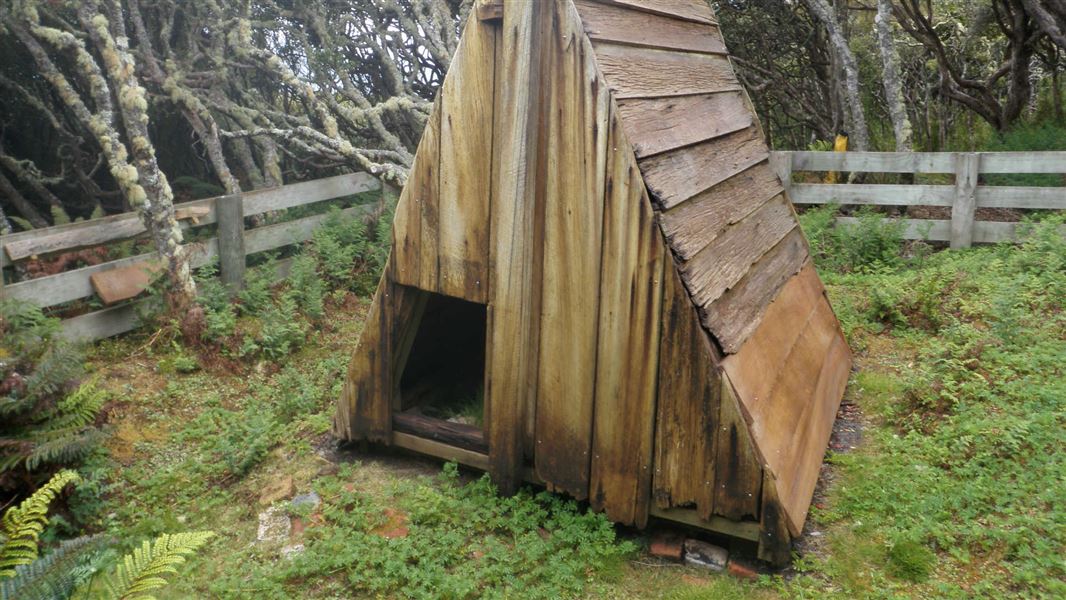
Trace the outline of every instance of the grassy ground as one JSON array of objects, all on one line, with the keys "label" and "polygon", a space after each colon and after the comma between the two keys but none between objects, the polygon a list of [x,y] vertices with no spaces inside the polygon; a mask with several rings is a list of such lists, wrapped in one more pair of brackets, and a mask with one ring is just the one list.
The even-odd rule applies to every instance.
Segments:
[{"label": "grassy ground", "polygon": [[[327,306],[326,330],[312,333],[308,345],[278,363],[261,362],[238,374],[198,362],[177,346],[142,334],[101,345],[94,352],[92,364],[114,399],[109,416],[114,431],[107,448],[85,467],[89,480],[72,503],[86,521],[131,543],[164,532],[212,528],[218,535],[160,598],[531,597],[673,598],[1066,596],[1063,427],[1066,423],[1066,315],[1066,245],[1048,234],[1020,249],[990,248],[905,259],[880,247],[892,236],[874,227],[846,238],[807,223],[817,249],[852,258],[822,261],[822,272],[858,360],[846,398],[863,413],[864,435],[854,451],[828,454],[832,475],[812,514],[809,535],[793,570],[749,582],[659,562],[646,555],[642,536],[615,528],[570,502],[530,490],[512,499],[497,499],[488,481],[429,460],[372,452],[336,451],[328,435],[332,401],[367,307],[366,299],[351,296]],[[294,493],[316,492],[323,502],[317,508],[289,508],[301,530],[288,543],[303,543],[306,551],[291,559],[279,558],[279,545],[255,544],[260,497],[291,479]]]}]

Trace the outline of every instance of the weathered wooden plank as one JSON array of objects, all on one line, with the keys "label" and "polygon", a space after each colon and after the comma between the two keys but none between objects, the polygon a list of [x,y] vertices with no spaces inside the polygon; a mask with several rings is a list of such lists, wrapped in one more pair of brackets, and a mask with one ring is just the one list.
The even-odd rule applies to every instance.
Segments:
[{"label": "weathered wooden plank", "polygon": [[672,250],[683,260],[687,260],[704,248],[729,226],[733,225],[782,192],[782,187],[774,174],[765,163],[760,163],[660,214],[660,224]]},{"label": "weathered wooden plank", "polygon": [[431,418],[420,414],[408,413],[396,413],[392,415],[393,430],[413,435],[463,449],[483,454],[488,454],[488,448],[482,429],[476,426],[439,419]]},{"label": "weathered wooden plank", "polygon": [[540,133],[541,70],[539,44],[543,43],[542,26],[545,9],[542,3],[519,3],[507,4],[499,37],[496,67],[496,99],[493,112],[494,147],[500,150],[493,166],[493,204],[490,214],[490,264],[496,269],[489,283],[488,331],[489,347],[486,364],[486,422],[490,451],[489,472],[502,493],[514,492],[521,480],[525,433],[533,416],[532,407],[536,394],[538,348],[536,318],[540,311],[538,252],[536,178],[538,167],[537,137]]},{"label": "weathered wooden plank", "polygon": [[360,172],[319,179],[272,188],[251,191],[242,193],[245,217],[309,204],[317,202],[382,189],[381,181],[373,175]]},{"label": "weathered wooden plank", "polygon": [[1066,187],[1035,187],[1013,186],[978,186],[975,191],[977,207],[990,207],[1024,209],[1043,209],[1066,210]]},{"label": "weathered wooden plank", "polygon": [[651,49],[599,42],[595,44],[597,62],[616,99],[646,98],[710,93],[741,89],[727,57],[722,56]]},{"label": "weathered wooden plank", "polygon": [[[910,239],[936,241],[948,241],[950,234],[950,221],[942,220],[904,219],[905,225],[903,235],[904,239]],[[973,243],[996,243],[1004,241],[1017,241],[1019,237],[1018,231],[1019,223],[1011,222],[997,222],[975,221]],[[836,217],[838,225],[847,226],[854,226],[858,224],[858,219],[851,217]],[[1061,231],[1066,235],[1066,227],[1062,227]]]},{"label": "weathered wooden plank", "polygon": [[398,431],[393,431],[391,438],[391,445],[422,454],[439,457],[447,461],[453,461],[467,466],[485,471],[489,471],[489,457],[485,454],[468,450]]},{"label": "weathered wooden plank", "polygon": [[1066,173],[1066,151],[1048,151],[1044,152],[995,152],[981,153],[980,173],[1043,173],[1047,174]]},{"label": "weathered wooden plank", "polygon": [[641,158],[704,141],[750,127],[754,124],[753,116],[744,102],[740,92],[722,92],[724,93],[661,98],[623,100],[618,102],[618,109],[627,135],[632,142],[636,155]]},{"label": "weathered wooden plank", "polygon": [[705,142],[641,160],[640,165],[653,198],[663,210],[667,210],[718,184],[768,158],[768,151],[756,128],[752,127]]},{"label": "weathered wooden plank", "polygon": [[791,158],[792,171],[840,171],[863,172],[908,173],[953,173],[955,169],[955,153],[948,152],[936,153],[859,152],[827,152],[795,151],[777,153]]},{"label": "weathered wooden plank", "polygon": [[491,164],[485,165],[492,158],[492,114],[494,95],[494,70],[496,27],[474,19],[469,19],[441,90],[440,177],[438,249],[439,283],[438,288],[441,293],[480,303],[487,302],[489,270],[489,219],[491,184]]},{"label": "weathered wooden plank", "polygon": [[736,521],[713,515],[708,518],[701,517],[695,509],[685,508],[663,508],[653,505],[650,510],[651,517],[660,518],[704,530],[708,530],[725,535],[754,542],[758,542],[760,538],[760,523],[752,521]]},{"label": "weathered wooden plank", "polygon": [[133,298],[144,292],[164,269],[165,265],[160,259],[156,258],[119,268],[97,272],[90,275],[90,282],[94,291],[106,306],[110,306],[119,302]]},{"label": "weathered wooden plank", "polygon": [[[290,221],[246,230],[244,236],[246,254],[250,255],[288,245],[302,242],[311,239],[316,228],[329,218],[330,212]],[[366,217],[372,209],[372,205],[362,205],[340,210],[340,215],[347,218]]]},{"label": "weathered wooden plank", "polygon": [[419,253],[421,246],[421,211],[414,197],[413,187],[406,184],[401,191],[394,212],[392,227],[392,244],[390,254],[390,267],[389,276],[399,284],[417,286],[420,282],[420,260]]},{"label": "weathered wooden plank", "polygon": [[586,32],[592,40],[640,46],[717,54],[728,54],[727,49],[716,26],[633,10],[616,4],[608,4],[587,0],[574,0]]},{"label": "weathered wooden plank", "polygon": [[398,393],[398,376],[393,372],[397,366],[393,360],[397,340],[409,339],[409,329],[418,327],[418,321],[413,314],[423,306],[425,292],[411,287],[395,284],[387,276],[381,278],[369,313],[344,381],[334,420],[334,434],[343,439],[351,441],[365,440],[388,443],[392,440],[392,416],[394,395]]},{"label": "weathered wooden plank", "polygon": [[763,463],[749,431],[750,423],[745,419],[743,411],[728,377],[721,377],[720,414],[717,424],[714,513],[727,518],[736,520],[749,519],[759,519],[763,473]]},{"label": "weathered wooden plank", "polygon": [[544,173],[544,215],[542,300],[540,319],[540,356],[535,434],[536,438],[535,468],[550,490],[564,491],[578,499],[588,498],[595,374],[597,329],[599,322],[599,290],[610,95],[596,72],[592,49],[582,31],[579,18],[571,3],[551,3],[557,12],[545,40],[550,76],[541,83],[546,98],[545,123],[547,163]]},{"label": "weathered wooden plank", "polygon": [[706,24],[716,24],[715,16],[707,3],[702,0],[597,0],[603,3],[636,10],[650,14],[666,16]]},{"label": "weathered wooden plank", "polygon": [[824,288],[812,265],[809,261],[799,273],[787,282],[777,297],[767,308],[755,331],[735,354],[726,357],[723,361],[723,366],[746,410],[753,414],[759,411],[759,405],[768,398],[778,378],[789,352],[796,342],[824,294]]},{"label": "weathered wooden plank", "polygon": [[803,267],[808,257],[807,246],[800,230],[795,228],[753,265],[749,271],[739,282],[701,312],[702,321],[715,337],[723,351],[728,354],[736,353],[755,330],[768,306],[778,295],[783,286]]},{"label": "weathered wooden plank", "polygon": [[132,303],[111,307],[63,320],[60,324],[62,328],[60,334],[63,338],[73,341],[92,341],[115,336],[129,331],[139,326],[141,322],[136,310],[137,303]]},{"label": "weathered wooden plank", "polygon": [[[99,245],[112,241],[134,237],[146,232],[138,214],[132,212],[4,236],[5,253],[0,253],[0,267],[8,266],[10,261]],[[357,193],[380,189],[380,180],[366,173],[355,173],[274,188],[243,193],[246,216],[297,206]],[[215,197],[175,205],[176,215],[196,219],[191,225],[206,225],[216,222],[214,210]],[[7,248],[10,244],[14,253],[9,260]],[[183,227],[191,224],[182,220]]]},{"label": "weathered wooden plank", "polygon": [[643,527],[647,521],[653,469],[653,448],[659,348],[663,278],[666,261],[665,249],[637,165],[618,119],[613,117],[608,140],[608,165],[604,211],[603,254],[601,270],[598,345],[596,364],[593,446],[590,479],[590,502],[595,509],[604,510],[612,521]]},{"label": "weathered wooden plank", "polygon": [[892,206],[951,206],[955,188],[951,185],[891,184],[797,184],[792,185],[789,191],[791,201],[796,204],[825,204],[829,203]]},{"label": "weathered wooden plank", "polygon": [[718,358],[699,324],[697,312],[689,299],[676,270],[668,263],[664,277],[661,340],[660,345],[653,490],[656,507],[665,508],[695,505],[700,516],[706,519],[715,512],[715,474],[720,397],[722,389],[717,363]]},{"label": "weathered wooden plank", "polygon": [[712,242],[681,267],[682,277],[697,306],[706,308],[726,291],[738,283],[756,261],[783,239],[785,235],[798,226],[791,208],[783,196],[778,196],[716,237]]},{"label": "weathered wooden plank", "polygon": [[418,150],[415,167],[412,171],[407,185],[412,187],[412,197],[420,212],[420,243],[417,254],[419,265],[419,287],[425,290],[439,292],[439,257],[438,253],[439,237],[440,157],[441,97],[438,95],[432,114],[428,120]]}]

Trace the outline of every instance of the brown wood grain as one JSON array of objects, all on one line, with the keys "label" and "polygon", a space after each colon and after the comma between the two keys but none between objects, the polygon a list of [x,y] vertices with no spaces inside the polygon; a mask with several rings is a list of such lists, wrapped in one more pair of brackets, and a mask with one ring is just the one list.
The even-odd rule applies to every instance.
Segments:
[{"label": "brown wood grain", "polygon": [[492,117],[494,94],[494,71],[496,27],[473,18],[469,20],[442,87],[441,95],[439,227],[438,236],[438,288],[441,293],[480,303],[487,302],[489,249],[489,219],[491,184],[492,136]]},{"label": "brown wood grain", "polygon": [[610,95],[597,74],[591,48],[571,3],[552,3],[556,13],[545,41],[550,76],[541,83],[547,99],[545,123],[547,162],[544,172],[543,288],[540,321],[540,361],[536,415],[535,471],[551,490],[564,491],[578,499],[588,498],[597,337],[607,133]]},{"label": "brown wood grain", "polygon": [[660,214],[660,224],[673,252],[683,260],[688,260],[705,247],[729,226],[736,223],[783,191],[780,182],[767,163],[758,163],[719,184]]},{"label": "brown wood grain", "polygon": [[647,98],[710,93],[741,89],[727,57],[723,56],[634,47],[617,44],[598,42],[595,46],[597,61],[608,84],[616,99]]},{"label": "brown wood grain", "polygon": [[699,306],[705,308],[738,283],[749,271],[754,263],[781,240],[789,232],[798,227],[792,209],[783,196],[778,196],[716,237],[711,243],[682,266],[682,275],[695,303]]},{"label": "brown wood grain", "polygon": [[704,141],[750,127],[754,121],[739,92],[721,92],[723,93],[674,97],[622,100],[617,104],[627,134],[633,143],[637,157],[641,158]]},{"label": "brown wood grain", "polygon": [[702,0],[598,0],[602,3],[632,9],[651,14],[662,15],[695,22],[709,24],[715,24],[716,20],[713,12],[708,4]]},{"label": "brown wood grain", "polygon": [[749,429],[749,424],[745,419],[739,402],[728,378],[723,376],[717,437],[715,500],[715,514],[735,520],[759,518],[763,472],[758,451],[755,447]]},{"label": "brown wood grain", "polygon": [[490,451],[490,474],[502,493],[514,492],[521,481],[526,427],[533,415],[530,410],[536,396],[538,350],[539,274],[536,233],[538,216],[535,181],[538,166],[537,137],[540,131],[540,95],[532,91],[540,88],[541,68],[538,45],[542,41],[543,4],[518,2],[507,4],[497,42],[496,89],[493,117],[494,147],[499,149],[493,169],[493,205],[490,211],[490,264],[494,270],[489,282],[490,292],[487,313],[486,408],[485,420]]},{"label": "brown wood grain", "polygon": [[786,513],[778,495],[777,483],[772,473],[764,468],[761,499],[760,532],[757,551],[758,558],[778,567],[787,565],[791,558],[791,537]]},{"label": "brown wood grain", "polygon": [[397,341],[411,339],[410,330],[418,327],[418,320],[416,313],[424,303],[424,292],[410,287],[394,284],[388,276],[381,279],[346,375],[334,420],[334,432],[340,438],[351,441],[366,440],[387,443],[391,440],[392,412],[399,374],[395,370],[403,368],[393,360],[397,352]]},{"label": "brown wood grain", "polygon": [[783,286],[803,267],[808,257],[807,246],[800,230],[796,227],[752,266],[746,275],[734,286],[728,290],[716,301],[707,306],[701,313],[702,322],[715,337],[723,351],[728,354],[736,353],[758,326],[767,307],[777,296]]},{"label": "brown wood grain", "polygon": [[441,99],[438,95],[418,149],[416,162],[421,161],[412,172],[407,185],[413,186],[411,193],[420,214],[420,242],[418,254],[419,266],[419,288],[430,291],[438,291],[439,266],[438,251],[439,235],[440,153]]},{"label": "brown wood grain", "polygon": [[481,428],[476,426],[428,417],[423,414],[410,413],[397,413],[392,416],[393,430],[413,435],[463,449],[487,455],[488,449],[484,434]]},{"label": "brown wood grain", "polygon": [[616,117],[611,120],[608,142],[608,165],[604,211],[603,252],[600,281],[599,321],[592,456],[590,478],[590,502],[595,509],[605,511],[610,520],[640,527],[647,523],[653,468],[653,447],[664,265],[666,261],[665,248],[631,148]]},{"label": "brown wood grain", "polygon": [[698,316],[674,267],[668,263],[664,279],[655,444],[655,469],[653,481],[653,494],[657,507],[665,508],[695,505],[700,515],[706,517],[714,512],[718,424],[720,416],[719,402],[722,389],[716,355],[698,321]]},{"label": "brown wood grain", "polygon": [[755,128],[753,127],[705,142],[641,160],[640,165],[653,198],[663,210],[668,210],[726,180],[756,164],[765,161],[769,156],[767,147]]},{"label": "brown wood grain", "polygon": [[705,53],[726,54],[727,50],[717,26],[678,19],[635,10],[616,4],[608,4],[587,0],[574,0],[586,32],[592,40]]},{"label": "brown wood grain", "polygon": [[[391,260],[391,275],[394,281],[403,285],[420,286],[432,291],[436,291],[436,244],[435,233],[427,233],[425,242],[423,238],[423,205],[428,203],[435,208],[439,185],[439,148],[440,104],[436,102],[422,135],[408,179],[398,200],[393,219],[393,242]],[[427,271],[423,278],[422,265],[427,262]]]},{"label": "brown wood grain", "polygon": [[749,412],[756,413],[759,404],[769,396],[789,352],[806,325],[824,291],[812,264],[808,262],[799,273],[787,282],[777,297],[767,308],[755,331],[734,355],[729,356],[722,362],[740,398]]}]

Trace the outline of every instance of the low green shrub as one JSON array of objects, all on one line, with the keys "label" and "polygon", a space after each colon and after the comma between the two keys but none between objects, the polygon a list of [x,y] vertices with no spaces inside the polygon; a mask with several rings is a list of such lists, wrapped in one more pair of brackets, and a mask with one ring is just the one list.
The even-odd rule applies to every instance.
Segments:
[{"label": "low green shrub", "polygon": [[800,215],[801,226],[810,243],[811,253],[816,263],[820,268],[837,272],[882,272],[897,269],[904,263],[902,253],[905,222],[895,219],[887,219],[880,213],[866,207],[856,211],[857,223],[849,225],[838,224],[835,218],[839,209],[836,205],[827,205],[807,210]]}]

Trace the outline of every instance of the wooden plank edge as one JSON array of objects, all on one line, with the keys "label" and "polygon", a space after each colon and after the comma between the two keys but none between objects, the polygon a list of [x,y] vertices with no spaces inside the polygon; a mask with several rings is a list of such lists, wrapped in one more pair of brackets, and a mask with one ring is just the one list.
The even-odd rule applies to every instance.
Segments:
[{"label": "wooden plank edge", "polygon": [[755,521],[734,521],[714,514],[709,520],[702,519],[695,508],[661,508],[652,503],[649,509],[649,515],[656,518],[672,521],[697,528],[711,531],[754,542],[758,542],[760,538],[760,524]]},{"label": "wooden plank edge", "polygon": [[719,25],[717,19],[704,18],[692,15],[685,15],[663,9],[659,9],[625,0],[592,0],[599,3],[632,10],[638,12],[663,16],[683,21],[691,22],[706,25],[712,25],[717,27]]}]

